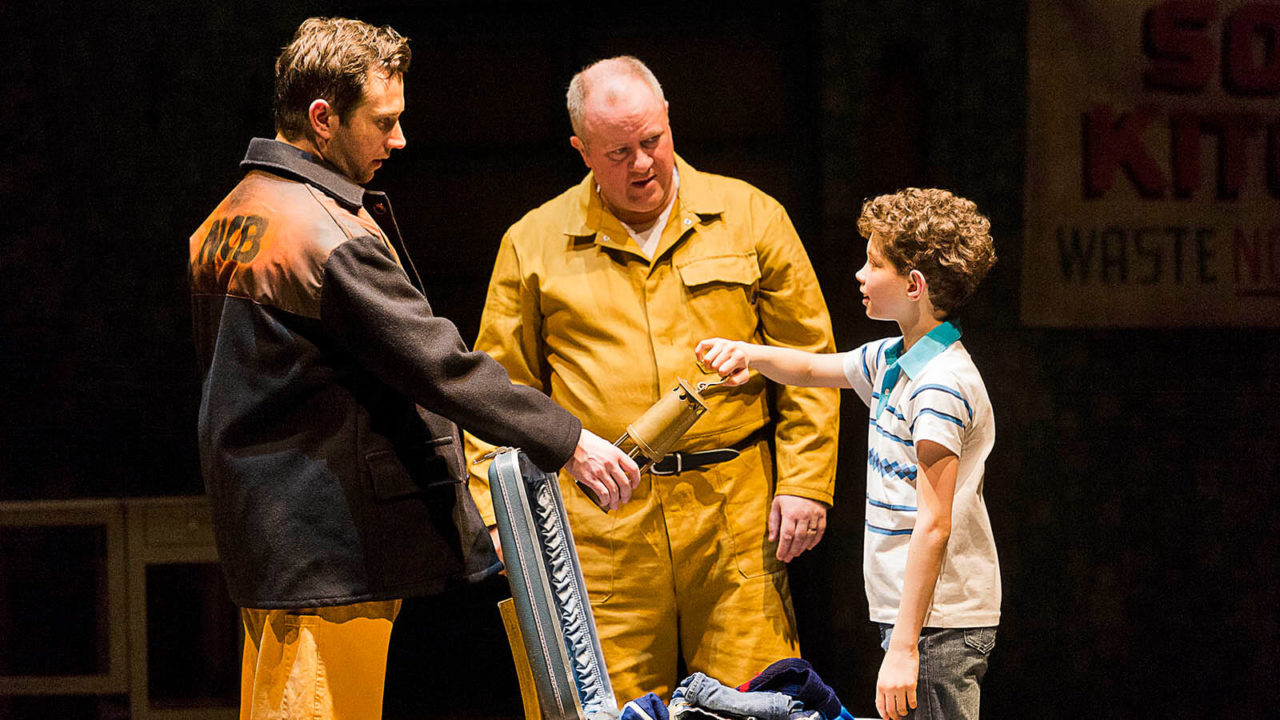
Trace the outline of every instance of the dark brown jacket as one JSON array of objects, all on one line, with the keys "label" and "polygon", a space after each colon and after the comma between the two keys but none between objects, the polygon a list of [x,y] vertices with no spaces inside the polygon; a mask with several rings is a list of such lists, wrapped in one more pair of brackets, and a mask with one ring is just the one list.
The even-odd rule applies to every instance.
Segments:
[{"label": "dark brown jacket", "polygon": [[451,583],[482,578],[500,567],[465,485],[466,474],[456,423],[492,443],[522,447],[542,468],[559,468],[574,451],[580,423],[535,389],[511,384],[504,370],[486,354],[468,351],[451,321],[433,315],[400,237],[386,196],[363,189],[304,151],[274,140],[254,139],[241,166],[249,172],[190,239],[190,273],[196,346],[203,374],[199,434],[202,471],[213,508],[218,548],[234,602],[246,608],[315,607],[432,593]]}]

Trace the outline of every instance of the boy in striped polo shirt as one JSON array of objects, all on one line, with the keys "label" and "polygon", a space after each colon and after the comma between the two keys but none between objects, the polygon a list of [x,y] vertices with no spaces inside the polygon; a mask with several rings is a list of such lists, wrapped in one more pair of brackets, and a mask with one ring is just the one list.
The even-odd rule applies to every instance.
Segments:
[{"label": "boy in striped polo shirt", "polygon": [[[864,573],[871,620],[879,624],[885,655],[877,681],[876,706],[882,718],[978,718],[981,683],[995,639],[1001,596],[999,565],[983,494],[984,464],[994,442],[994,416],[983,381],[961,341],[955,315],[996,260],[988,221],[971,202],[944,190],[910,188],[865,202],[857,226],[867,242],[867,261],[857,274],[868,318],[896,321],[902,336],[873,341],[847,353],[817,354],[720,338],[702,340],[695,349],[700,362],[736,385],[746,381],[750,368],[785,385],[852,387],[869,407]],[[782,527],[782,540],[821,533],[825,528]]]}]

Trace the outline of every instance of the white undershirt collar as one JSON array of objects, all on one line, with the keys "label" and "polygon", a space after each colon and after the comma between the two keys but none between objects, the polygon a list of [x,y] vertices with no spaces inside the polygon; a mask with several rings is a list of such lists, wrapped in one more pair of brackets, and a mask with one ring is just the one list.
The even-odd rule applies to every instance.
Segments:
[{"label": "white undershirt collar", "polygon": [[651,260],[667,224],[676,199],[679,185],[679,172],[673,165],[672,172],[672,189],[671,198],[666,207],[651,226],[643,231],[638,231],[626,223],[622,222],[624,228],[640,247],[642,251]]}]

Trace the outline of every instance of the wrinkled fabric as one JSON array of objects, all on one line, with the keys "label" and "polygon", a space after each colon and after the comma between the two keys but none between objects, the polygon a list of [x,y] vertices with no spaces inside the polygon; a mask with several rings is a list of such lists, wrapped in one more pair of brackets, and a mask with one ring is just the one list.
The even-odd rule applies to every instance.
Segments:
[{"label": "wrinkled fabric", "polygon": [[622,709],[620,720],[669,720],[668,708],[655,693],[650,692],[643,696],[627,702]]},{"label": "wrinkled fabric", "polygon": [[381,717],[387,653],[393,623],[402,603],[396,600],[310,609],[290,610],[241,609],[244,637],[241,677],[240,720],[340,720]]},{"label": "wrinkled fabric", "polygon": [[804,707],[820,711],[825,720],[833,720],[841,715],[842,705],[836,694],[820,677],[808,661],[798,658],[788,658],[773,663],[758,675],[737,689],[745,691],[770,691],[782,693],[803,703]]},{"label": "wrinkled fabric", "polygon": [[768,691],[743,692],[725,685],[703,673],[694,673],[680,683],[673,695],[673,708],[678,699],[683,706],[708,712],[718,717],[737,718],[759,720],[790,720],[792,714],[803,710],[802,704],[786,695]]}]

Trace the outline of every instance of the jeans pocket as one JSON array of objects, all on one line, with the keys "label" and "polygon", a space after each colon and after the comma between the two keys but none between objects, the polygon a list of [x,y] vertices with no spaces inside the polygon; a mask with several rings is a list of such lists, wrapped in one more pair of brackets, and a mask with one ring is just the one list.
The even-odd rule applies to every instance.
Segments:
[{"label": "jeans pocket", "polygon": [[984,655],[989,654],[995,645],[997,631],[996,627],[984,627],[980,628],[965,628],[963,639],[966,645]]}]

